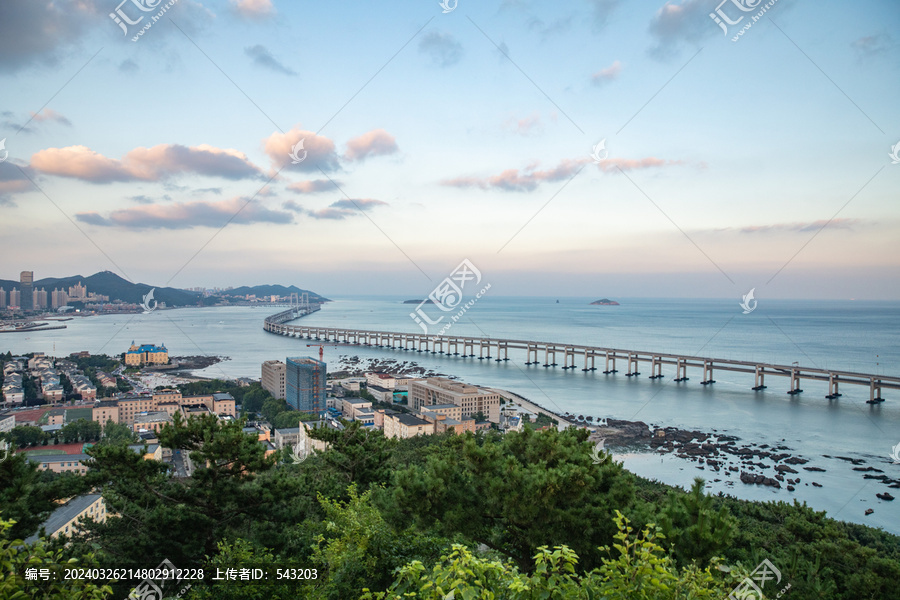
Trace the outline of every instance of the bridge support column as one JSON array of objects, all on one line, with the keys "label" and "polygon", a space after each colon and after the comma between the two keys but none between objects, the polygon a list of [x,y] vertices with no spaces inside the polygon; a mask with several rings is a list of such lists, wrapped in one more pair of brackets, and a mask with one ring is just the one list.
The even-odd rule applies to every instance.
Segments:
[{"label": "bridge support column", "polygon": [[[605,374],[612,374],[618,372],[616,368],[616,356],[613,352],[612,356],[607,350],[605,358],[606,360],[606,369],[602,372]],[[611,368],[610,365],[610,360],[611,362]]]},{"label": "bridge support column", "polygon": [[676,378],[673,380],[676,382],[688,381],[687,372],[686,370],[687,366],[685,359],[678,358],[676,364]]},{"label": "bridge support column", "polygon": [[870,399],[866,402],[869,404],[877,404],[885,401],[881,396],[881,380],[877,380],[873,376],[870,379]]},{"label": "bridge support column", "polygon": [[713,378],[713,363],[710,361],[704,361],[704,378],[701,382],[701,385],[708,385],[716,382]]},{"label": "bridge support column", "polygon": [[839,379],[837,375],[831,374],[829,376],[829,394],[825,397],[830,400],[838,398],[843,395],[839,391]]},{"label": "bridge support column", "polygon": [[791,374],[791,389],[787,393],[790,395],[796,395],[804,391],[800,387],[799,369],[792,369]]},{"label": "bridge support column", "polygon": [[[595,355],[591,352],[585,349],[584,358],[584,367],[582,370],[583,372],[594,371],[596,370],[595,363]],[[589,356],[591,365],[592,366],[588,367],[588,360]]]},{"label": "bridge support column", "polygon": [[[545,347],[545,363],[542,365],[545,367],[557,366],[555,355],[556,355],[556,349],[555,345],[551,350],[550,344]],[[552,358],[553,362],[550,362],[549,356],[552,354]]]},{"label": "bridge support column", "polygon": [[[571,368],[573,369],[575,368],[574,361],[574,350],[568,347],[564,347],[564,363],[563,370],[567,370]],[[570,355],[572,359],[570,365]]]},{"label": "bridge support column", "polygon": [[458,339],[454,338],[451,342],[448,343],[448,354],[449,352],[451,344],[453,348],[453,353],[454,357],[459,355],[458,348]]},{"label": "bridge support column", "polygon": [[535,349],[535,359],[533,364],[531,360],[532,350],[532,346],[530,343],[526,345],[526,360],[525,365],[537,364],[537,353]]},{"label": "bridge support column", "polygon": [[627,377],[637,376],[640,375],[637,355],[629,353],[628,358],[628,370],[626,374]]},{"label": "bridge support column", "polygon": [[658,379],[663,378],[662,369],[662,357],[654,356],[651,363],[651,373],[650,379]]},{"label": "bridge support column", "polygon": [[752,390],[757,391],[763,390],[767,387],[764,383],[765,373],[763,366],[757,365],[755,371],[755,384]]}]

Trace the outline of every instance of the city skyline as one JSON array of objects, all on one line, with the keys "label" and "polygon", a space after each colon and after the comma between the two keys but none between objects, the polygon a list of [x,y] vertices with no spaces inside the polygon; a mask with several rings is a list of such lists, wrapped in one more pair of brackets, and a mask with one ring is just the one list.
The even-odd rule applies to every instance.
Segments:
[{"label": "city skyline", "polygon": [[465,3],[445,14],[436,2],[354,6],[300,6],[268,1],[201,2],[179,0],[134,43],[108,15],[117,7],[92,0],[71,6],[6,5],[0,8],[0,80],[11,93],[0,115],[0,136],[9,155],[0,165],[0,197],[8,259],[1,278],[14,279],[26,267],[41,279],[110,270],[135,283],[183,288],[270,284],[295,285],[328,296],[373,294],[424,297],[464,258],[473,262],[492,286],[491,296],[736,297],[756,288],[758,297],[900,299],[900,221],[895,198],[900,169],[888,155],[899,141],[900,45],[889,25],[900,23],[900,7],[885,0],[853,13],[834,1],[811,5],[777,2],[734,43],[738,24],[723,31],[709,16],[719,2],[584,0],[564,9],[527,2]]}]

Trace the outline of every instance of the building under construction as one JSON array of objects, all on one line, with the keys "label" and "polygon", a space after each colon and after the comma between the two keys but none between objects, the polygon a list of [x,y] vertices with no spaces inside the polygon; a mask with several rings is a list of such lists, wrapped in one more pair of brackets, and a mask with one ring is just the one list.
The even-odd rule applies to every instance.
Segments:
[{"label": "building under construction", "polygon": [[288,404],[296,410],[318,414],[324,413],[326,406],[326,362],[309,357],[287,357],[286,361],[285,398]]}]

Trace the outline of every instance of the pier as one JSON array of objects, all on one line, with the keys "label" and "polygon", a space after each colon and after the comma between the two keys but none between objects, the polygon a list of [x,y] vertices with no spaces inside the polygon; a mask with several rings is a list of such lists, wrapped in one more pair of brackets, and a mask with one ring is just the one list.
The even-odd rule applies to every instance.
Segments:
[{"label": "pier", "polygon": [[265,331],[284,336],[370,347],[397,349],[422,353],[439,354],[500,362],[509,361],[509,351],[524,351],[527,365],[536,365],[548,368],[560,366],[564,370],[588,372],[602,369],[602,374],[611,375],[618,373],[617,364],[625,370],[625,377],[638,377],[646,367],[652,380],[664,378],[663,367],[671,367],[675,382],[683,383],[689,381],[688,372],[701,374],[699,384],[707,386],[715,383],[714,374],[720,370],[754,375],[754,391],[766,389],[766,378],[779,377],[789,380],[786,393],[793,396],[802,393],[801,381],[820,381],[828,384],[828,400],[840,398],[842,386],[851,385],[869,387],[869,404],[883,403],[882,393],[884,389],[900,390],[900,377],[802,366],[798,364],[786,365],[591,346],[550,342],[450,335],[438,336],[424,334],[296,325],[286,323],[320,309],[316,303],[299,308],[293,308],[268,317],[264,322]]}]

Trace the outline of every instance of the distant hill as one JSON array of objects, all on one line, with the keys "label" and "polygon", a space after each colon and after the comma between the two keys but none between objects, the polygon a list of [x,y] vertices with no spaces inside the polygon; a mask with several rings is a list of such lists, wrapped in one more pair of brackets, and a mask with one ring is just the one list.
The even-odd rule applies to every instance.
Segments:
[{"label": "distant hill", "polygon": [[[86,286],[87,290],[96,294],[108,296],[111,300],[117,300],[138,304],[142,302],[144,297],[150,290],[155,288],[154,299],[158,302],[165,302],[167,306],[177,306],[196,305],[203,299],[201,294],[170,287],[158,287],[142,283],[132,283],[110,271],[103,271],[86,277],[79,275],[60,278],[44,278],[34,282],[34,288],[43,288],[49,293],[56,288],[68,290],[69,287],[81,283]],[[21,287],[18,281],[0,280],[0,285],[6,290]]]},{"label": "distant hill", "polygon": [[[286,287],[280,285],[244,286],[225,292],[221,292],[209,298],[204,298],[203,294],[171,287],[160,287],[142,283],[132,283],[110,271],[103,271],[86,277],[79,275],[60,278],[44,278],[34,282],[34,288],[44,288],[48,293],[58,288],[68,291],[70,287],[82,282],[89,292],[107,296],[111,299],[138,304],[142,302],[144,297],[151,289],[155,289],[153,298],[159,303],[165,302],[167,306],[185,306],[208,305],[216,302],[216,296],[243,296],[251,293],[258,296],[301,294],[307,292],[311,301],[324,302],[329,300],[312,292],[300,289],[295,286]],[[21,286],[18,281],[0,280],[0,287],[7,291]]]},{"label": "distant hill", "polygon": [[274,295],[279,296],[288,296],[293,293],[300,294],[307,293],[310,301],[317,302],[328,302],[330,300],[315,293],[307,290],[304,290],[292,285],[288,287],[281,285],[258,285],[256,286],[242,286],[226,291],[217,293],[217,295],[224,296],[237,296],[256,295],[257,297]]}]

